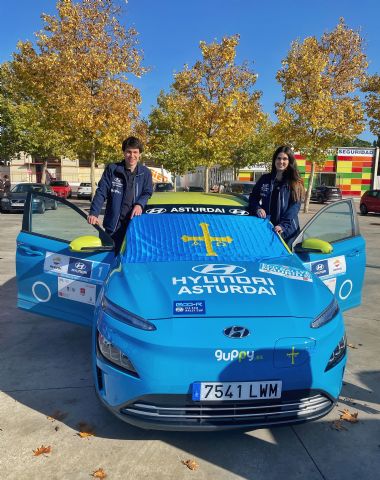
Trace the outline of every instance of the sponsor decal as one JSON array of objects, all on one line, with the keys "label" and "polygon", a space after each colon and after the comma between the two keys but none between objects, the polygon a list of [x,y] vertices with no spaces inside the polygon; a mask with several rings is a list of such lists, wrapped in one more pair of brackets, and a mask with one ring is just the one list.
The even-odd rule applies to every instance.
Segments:
[{"label": "sponsor decal", "polygon": [[178,207],[173,207],[170,209],[170,213],[217,213],[222,214],[226,213],[226,209],[221,207],[206,207],[184,206],[180,206]]},{"label": "sponsor decal", "polygon": [[189,301],[173,301],[173,315],[199,314],[206,314],[205,300],[193,301],[187,300]]},{"label": "sponsor decal", "polygon": [[88,304],[95,305],[96,295],[96,286],[91,284],[79,281],[61,277],[58,277],[58,296],[67,300],[79,302]]},{"label": "sponsor decal", "polygon": [[325,279],[324,278],[323,282],[330,290],[333,294],[335,294],[336,284],[336,277],[333,278]]},{"label": "sponsor decal", "polygon": [[261,190],[260,192],[262,196],[267,196],[269,193],[270,189],[270,185],[268,184],[264,184],[261,186]]},{"label": "sponsor decal", "polygon": [[269,273],[275,275],[282,276],[291,279],[295,280],[299,280],[308,282],[312,282],[313,280],[310,272],[305,270],[299,269],[299,268],[273,264],[260,263],[259,271],[265,273]]},{"label": "sponsor decal", "polygon": [[291,364],[294,365],[295,363],[295,358],[298,356],[300,352],[296,352],[294,346],[292,346],[292,351],[286,354],[291,360]]},{"label": "sponsor decal", "polygon": [[197,273],[200,273],[206,275],[236,275],[241,274],[246,272],[246,269],[240,266],[224,264],[202,264],[204,265],[199,265],[192,267],[192,270]]},{"label": "sponsor decal", "polygon": [[68,256],[58,254],[51,252],[46,252],[45,256],[44,267],[44,272],[53,272],[58,274],[63,273],[67,273],[70,257]]},{"label": "sponsor decal", "polygon": [[93,262],[70,257],[70,260],[67,273],[70,274],[82,277],[89,278],[91,277],[92,269],[92,263]]},{"label": "sponsor decal", "polygon": [[210,294],[237,294],[260,295],[264,294],[269,296],[276,295],[275,285],[272,279],[268,277],[260,277],[237,275],[223,275],[219,274],[215,275],[208,274],[206,275],[196,275],[190,276],[172,277],[172,285],[178,287],[177,295]]},{"label": "sponsor decal", "polygon": [[311,262],[310,264],[305,264],[305,268],[310,268],[312,272],[316,275],[320,277],[326,277],[340,275],[346,273],[346,263],[345,256],[341,256],[333,257],[328,259],[315,262]]},{"label": "sponsor decal", "polygon": [[185,205],[176,206],[164,204],[165,205],[148,205],[148,207],[145,211],[145,213],[150,214],[177,213],[184,214],[211,214],[232,215],[236,215],[245,216],[249,215],[249,211],[243,208],[229,207],[220,207],[204,205],[203,206]]},{"label": "sponsor decal", "polygon": [[233,238],[229,236],[219,237],[214,237],[210,235],[209,228],[209,224],[203,222],[199,224],[201,228],[203,236],[195,236],[183,235],[180,239],[184,242],[193,242],[192,245],[196,246],[200,245],[200,242],[204,242],[205,247],[207,252],[206,256],[217,256],[217,253],[212,249],[214,248],[213,244],[214,242],[216,247],[226,247],[228,242],[232,244]]},{"label": "sponsor decal", "polygon": [[249,212],[245,210],[239,209],[232,208],[234,209],[230,209],[229,212],[230,213],[234,215],[245,216],[249,215]]},{"label": "sponsor decal", "polygon": [[232,362],[236,360],[240,363],[243,361],[251,362],[255,360],[259,360],[263,359],[263,355],[255,355],[255,350],[233,350],[229,352],[226,352],[220,349],[219,349],[214,352],[215,357],[218,362],[222,361],[227,362]]},{"label": "sponsor decal", "polygon": [[340,287],[339,292],[339,298],[343,300],[347,299],[351,293],[352,292],[353,284],[351,280],[348,279],[344,281]]},{"label": "sponsor decal", "polygon": [[51,298],[51,292],[47,284],[43,282],[39,281],[33,283],[32,287],[32,291],[33,295],[38,301],[43,303],[48,302]]},{"label": "sponsor decal", "polygon": [[145,211],[145,213],[150,214],[159,214],[166,213],[166,209],[164,208],[150,208]]},{"label": "sponsor decal", "polygon": [[250,331],[245,327],[239,326],[230,326],[232,327],[228,327],[223,330],[224,335],[228,337],[229,338],[237,339],[238,338],[244,338],[250,335]]}]

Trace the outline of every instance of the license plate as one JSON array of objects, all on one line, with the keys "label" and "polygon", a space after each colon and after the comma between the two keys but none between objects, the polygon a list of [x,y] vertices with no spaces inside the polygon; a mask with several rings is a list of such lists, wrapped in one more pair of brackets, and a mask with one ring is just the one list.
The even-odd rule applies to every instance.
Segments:
[{"label": "license plate", "polygon": [[282,381],[258,381],[254,382],[197,382],[193,383],[192,398],[195,401],[231,401],[250,400],[273,399],[281,398]]},{"label": "license plate", "polygon": [[12,205],[15,206],[23,206],[24,204],[25,203],[20,201],[18,202],[13,202]]}]

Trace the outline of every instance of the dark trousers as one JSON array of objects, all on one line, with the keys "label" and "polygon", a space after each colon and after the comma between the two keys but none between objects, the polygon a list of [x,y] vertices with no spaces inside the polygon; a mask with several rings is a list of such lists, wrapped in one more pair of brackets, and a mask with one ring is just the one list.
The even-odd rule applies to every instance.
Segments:
[{"label": "dark trousers", "polygon": [[117,227],[113,233],[110,233],[115,245],[115,254],[119,253],[126,234],[126,233],[130,220],[129,215],[127,218],[119,222]]}]

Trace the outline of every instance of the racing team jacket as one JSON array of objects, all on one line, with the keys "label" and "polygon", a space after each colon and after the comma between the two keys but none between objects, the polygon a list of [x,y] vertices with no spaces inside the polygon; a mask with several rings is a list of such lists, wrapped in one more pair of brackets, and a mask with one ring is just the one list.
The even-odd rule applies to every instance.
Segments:
[{"label": "racing team jacket", "polygon": [[[277,218],[279,218],[278,226],[279,224],[283,231],[282,238],[288,243],[300,232],[298,217],[298,213],[300,209],[301,203],[293,200],[291,190],[287,183],[283,183],[280,188],[277,205]],[[249,198],[249,210],[251,214],[256,215],[259,208],[265,209],[266,214],[270,215],[270,201],[273,189],[275,179],[275,175],[269,173],[261,176],[255,185]]]},{"label": "racing team jacket", "polygon": [[[120,216],[123,204],[126,194],[126,186],[127,182],[125,170],[125,161],[110,164],[106,167],[100,180],[95,195],[91,204],[89,215],[99,216],[105,200],[107,201],[103,222],[103,226],[107,232],[112,234],[118,226]],[[146,167],[138,163],[136,166],[136,173],[133,186],[134,192],[133,205],[139,204],[143,209],[153,192],[152,178],[151,171]]]}]

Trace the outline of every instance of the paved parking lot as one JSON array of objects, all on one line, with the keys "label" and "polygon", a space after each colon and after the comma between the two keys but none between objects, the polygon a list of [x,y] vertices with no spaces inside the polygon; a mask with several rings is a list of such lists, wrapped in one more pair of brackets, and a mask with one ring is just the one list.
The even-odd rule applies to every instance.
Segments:
[{"label": "paved parking lot", "polygon": [[[15,240],[21,225],[22,214],[2,215],[0,219],[0,448],[0,479],[8,480],[39,479],[88,479],[99,468],[103,468],[107,479],[237,479],[268,480],[287,479],[370,480],[379,478],[380,464],[380,322],[379,318],[380,256],[380,216],[370,215],[360,218],[361,231],[367,242],[367,267],[362,306],[345,314],[348,338],[350,346],[344,386],[338,406],[326,417],[316,422],[295,426],[239,432],[193,433],[147,431],[134,428],[118,420],[102,407],[96,397],[93,386],[90,361],[90,330],[28,313],[16,308]],[[334,422],[345,407],[358,415],[359,423],[343,422],[341,431]],[[32,451],[43,445],[51,447],[51,452],[44,455],[34,456]],[[181,462],[194,459],[200,467],[192,471]],[[83,439],[77,434],[81,429],[95,434]],[[312,215],[301,215],[302,224]],[[320,207],[312,205],[312,213]],[[82,201],[81,206],[89,206],[88,202]]]}]

